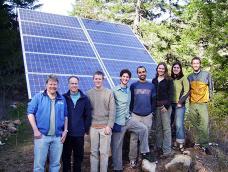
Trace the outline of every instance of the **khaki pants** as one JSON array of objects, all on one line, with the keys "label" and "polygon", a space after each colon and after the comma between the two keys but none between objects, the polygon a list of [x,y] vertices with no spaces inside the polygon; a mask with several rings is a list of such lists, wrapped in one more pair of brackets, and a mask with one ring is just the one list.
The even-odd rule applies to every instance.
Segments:
[{"label": "khaki pants", "polygon": [[[130,144],[129,160],[135,160],[137,159],[138,147],[138,142],[139,138],[138,134],[134,133],[131,133]],[[146,116],[140,116],[133,113],[132,114],[132,120],[134,120],[140,122],[148,129],[147,133],[148,137],[151,129],[152,123],[152,114],[150,114]]]},{"label": "khaki pants", "polygon": [[[108,162],[110,147],[111,138],[111,134],[109,135],[105,135],[104,130],[104,128],[100,129],[92,128],[91,126],[90,132],[91,146],[91,150],[90,161],[91,167],[90,171],[93,172],[107,172],[108,166]],[[98,169],[99,165],[100,162],[100,169]]]}]

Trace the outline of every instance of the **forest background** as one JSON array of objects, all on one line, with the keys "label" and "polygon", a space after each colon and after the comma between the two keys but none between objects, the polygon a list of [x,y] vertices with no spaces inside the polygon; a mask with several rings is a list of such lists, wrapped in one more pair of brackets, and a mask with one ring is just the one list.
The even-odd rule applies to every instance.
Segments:
[{"label": "forest background", "polygon": [[[224,146],[228,151],[227,145],[228,141],[228,5],[227,0],[75,0],[75,4],[69,15],[127,24],[131,26],[135,33],[143,43],[153,57],[158,62],[165,61],[170,67],[174,61],[178,60],[183,64],[185,76],[192,71],[190,63],[192,57],[199,56],[202,60],[203,69],[211,72],[214,80],[215,87],[215,91],[213,99],[210,103],[210,121],[211,141],[217,142]],[[38,0],[0,0],[0,119],[7,118],[12,104],[16,102],[21,105],[21,107],[25,109],[27,101],[27,96],[25,76],[16,11],[16,7],[34,9],[41,7]]]}]

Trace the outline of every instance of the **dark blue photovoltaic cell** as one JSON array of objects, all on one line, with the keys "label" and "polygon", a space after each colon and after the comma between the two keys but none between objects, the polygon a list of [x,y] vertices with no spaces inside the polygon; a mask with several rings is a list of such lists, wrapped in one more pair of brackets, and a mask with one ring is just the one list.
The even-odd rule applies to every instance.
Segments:
[{"label": "dark blue photovoltaic cell", "polygon": [[76,17],[72,17],[59,15],[46,13],[34,11],[34,10],[19,9],[20,15],[21,20],[25,20],[37,22],[52,24],[54,24],[62,26],[69,26],[74,27],[81,28],[81,27]]},{"label": "dark blue photovoltaic cell", "polygon": [[89,43],[72,41],[59,40],[55,39],[48,39],[44,38],[32,37],[24,36],[23,39],[24,39],[24,43],[25,51],[41,53],[64,54],[67,55],[83,56],[88,57],[95,57],[95,55]]},{"label": "dark blue photovoltaic cell", "polygon": [[[45,88],[45,82],[47,78],[48,75],[40,75],[30,74],[28,75],[31,91],[31,96],[32,98],[35,94],[40,92],[44,90]],[[83,91],[85,93],[90,89],[94,87],[93,83],[92,76],[90,77],[79,77],[79,89]],[[59,93],[62,94],[68,91],[68,77],[70,76],[58,76],[59,82],[58,89]],[[108,88],[110,88],[110,87],[106,79],[104,81],[104,86]]]},{"label": "dark blue photovoltaic cell", "polygon": [[148,53],[145,49],[138,49],[121,47],[115,46],[105,45],[95,44],[95,46],[99,53],[101,57],[102,58],[115,59],[124,60],[137,61],[144,62],[155,63],[155,62]]},{"label": "dark blue photovoltaic cell", "polygon": [[93,42],[98,43],[110,44],[115,45],[119,45],[131,47],[140,48],[144,48],[143,46],[135,36],[128,36],[116,34],[104,33],[105,32],[88,31],[90,36],[93,41]]},{"label": "dark blue photovoltaic cell", "polygon": [[88,58],[70,57],[64,56],[46,55],[27,53],[26,54],[26,58],[28,69],[29,72],[44,73],[56,73],[67,74],[88,75],[93,75],[94,72],[98,70],[102,70],[102,69],[97,59]]},{"label": "dark blue photovoltaic cell", "polygon": [[136,71],[137,67],[140,66],[145,66],[145,67],[147,70],[147,78],[149,78],[151,79],[155,77],[156,71],[156,64],[152,64],[140,63],[141,62],[135,63],[129,62],[125,62],[110,60],[103,60],[104,63],[107,69],[108,70],[111,77],[117,77],[119,76],[119,72],[123,69],[129,69],[132,73],[132,78],[138,78]]},{"label": "dark blue photovoltaic cell", "polygon": [[64,39],[77,40],[83,41],[87,41],[87,39],[82,29],[72,28],[63,27],[37,23],[27,22],[21,22],[22,26],[22,33],[25,34],[38,36],[49,37]]},{"label": "dark blue photovoltaic cell", "polygon": [[110,32],[116,33],[120,33],[125,34],[134,35],[134,34],[131,29],[127,25],[111,23],[100,21],[91,20],[87,19],[82,19],[83,22],[86,28],[86,29],[90,29],[94,30]]}]

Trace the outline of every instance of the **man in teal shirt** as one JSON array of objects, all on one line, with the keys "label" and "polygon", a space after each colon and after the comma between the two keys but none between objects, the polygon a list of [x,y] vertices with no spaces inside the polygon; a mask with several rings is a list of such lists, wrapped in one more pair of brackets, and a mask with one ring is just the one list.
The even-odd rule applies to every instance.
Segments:
[{"label": "man in teal shirt", "polygon": [[132,119],[129,113],[129,108],[131,96],[130,90],[128,86],[127,85],[131,77],[131,72],[127,69],[123,69],[120,73],[120,84],[116,86],[113,90],[114,97],[116,106],[116,110],[115,123],[113,129],[112,139],[111,143],[112,153],[112,157],[114,170],[115,172],[119,172],[123,171],[122,162],[122,148],[124,136],[127,130],[128,131],[129,131],[139,135],[140,145],[140,151],[142,154],[143,159],[146,159],[151,160],[149,155],[150,149],[149,151],[148,140],[148,130],[146,126],[140,122],[136,121]]}]

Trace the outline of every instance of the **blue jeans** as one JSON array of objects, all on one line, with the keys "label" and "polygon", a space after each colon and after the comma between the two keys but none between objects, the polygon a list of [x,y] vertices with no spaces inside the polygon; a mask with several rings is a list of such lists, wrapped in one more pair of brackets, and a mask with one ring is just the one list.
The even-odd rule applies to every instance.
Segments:
[{"label": "blue jeans", "polygon": [[162,112],[160,107],[157,107],[156,110],[156,144],[158,149],[162,148],[163,152],[163,154],[167,154],[171,153],[171,127],[170,122],[171,112],[172,110],[171,105],[167,110],[166,112]]},{"label": "blue jeans", "polygon": [[35,139],[34,142],[34,172],[44,172],[45,163],[47,158],[48,152],[49,154],[49,171],[52,172],[59,172],[60,168],[60,159],[62,152],[63,145],[61,142],[61,137],[52,136],[48,136],[42,135],[43,136],[39,139]]},{"label": "blue jeans", "polygon": [[184,143],[185,139],[184,121],[185,111],[186,110],[185,106],[180,107],[176,107],[176,104],[172,104],[172,111],[173,109],[172,113],[174,113],[174,118],[176,130],[176,142],[182,144]]}]

